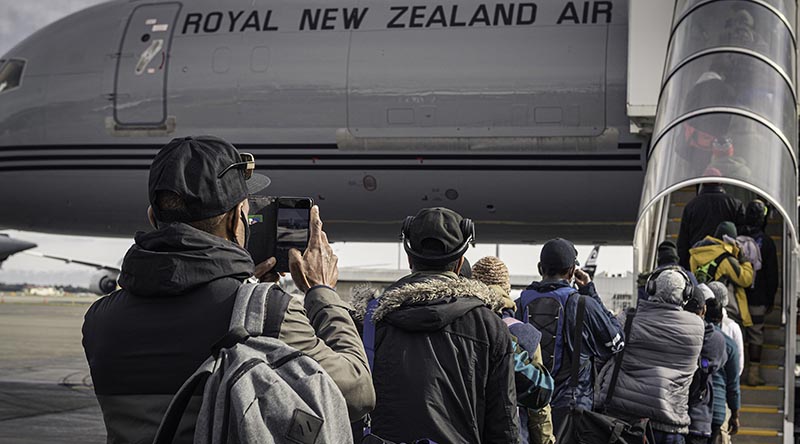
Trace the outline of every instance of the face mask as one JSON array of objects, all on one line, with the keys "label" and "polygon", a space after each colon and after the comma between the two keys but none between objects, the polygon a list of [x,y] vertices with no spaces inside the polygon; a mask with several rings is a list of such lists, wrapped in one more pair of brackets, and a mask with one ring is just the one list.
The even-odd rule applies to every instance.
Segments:
[{"label": "face mask", "polygon": [[242,210],[240,210],[240,216],[241,220],[244,225],[245,232],[244,237],[244,248],[247,249],[250,236],[250,229],[249,220]]}]

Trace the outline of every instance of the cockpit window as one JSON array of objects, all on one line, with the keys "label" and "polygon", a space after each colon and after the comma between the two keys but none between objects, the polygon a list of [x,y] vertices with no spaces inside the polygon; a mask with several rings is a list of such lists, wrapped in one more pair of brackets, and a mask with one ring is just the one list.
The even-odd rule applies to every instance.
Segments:
[{"label": "cockpit window", "polygon": [[10,60],[4,64],[0,63],[0,93],[16,88],[20,85],[25,64],[25,62],[21,60]]}]

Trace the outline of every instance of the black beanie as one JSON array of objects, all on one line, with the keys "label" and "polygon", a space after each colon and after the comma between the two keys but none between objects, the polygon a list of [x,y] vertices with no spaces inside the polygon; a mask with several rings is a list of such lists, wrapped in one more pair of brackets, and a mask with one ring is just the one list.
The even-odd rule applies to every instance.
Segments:
[{"label": "black beanie", "polygon": [[736,227],[734,223],[729,221],[721,222],[716,229],[714,236],[716,238],[722,240],[724,236],[727,236],[735,239],[737,236],[737,231]]},{"label": "black beanie", "polygon": [[768,210],[763,201],[756,199],[749,203],[746,208],[745,219],[745,225],[753,230],[759,230],[763,229],[766,223],[766,218]]},{"label": "black beanie", "polygon": [[669,240],[666,240],[659,244],[657,251],[657,266],[669,265],[673,265],[679,263],[679,258],[677,250],[675,243]]}]

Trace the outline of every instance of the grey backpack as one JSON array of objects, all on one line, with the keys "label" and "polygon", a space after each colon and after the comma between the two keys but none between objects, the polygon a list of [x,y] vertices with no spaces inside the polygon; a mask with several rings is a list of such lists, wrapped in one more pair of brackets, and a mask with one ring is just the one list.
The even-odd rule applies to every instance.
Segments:
[{"label": "grey backpack", "polygon": [[194,438],[194,444],[250,443],[352,443],[352,431],[344,397],[331,378],[316,361],[277,339],[283,319],[291,297],[278,287],[265,284],[244,283],[239,289],[232,314],[229,332],[215,347],[215,351],[182,386],[169,405],[154,440],[154,444],[171,443],[188,403],[201,384],[205,383],[202,404],[196,424]]}]

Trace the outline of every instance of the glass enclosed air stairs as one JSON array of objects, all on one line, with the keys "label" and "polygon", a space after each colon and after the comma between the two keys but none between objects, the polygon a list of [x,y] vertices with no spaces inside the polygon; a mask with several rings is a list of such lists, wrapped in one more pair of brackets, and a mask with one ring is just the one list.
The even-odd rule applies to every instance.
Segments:
[{"label": "glass enclosed air stairs", "polygon": [[706,183],[722,183],[728,191],[746,203],[754,198],[762,198],[771,208],[767,231],[778,247],[781,269],[781,283],[774,310],[767,318],[762,364],[767,364],[762,373],[767,382],[763,387],[742,386],[741,430],[734,443],[794,443],[794,420],[798,252],[797,234],[798,200],[798,172],[797,155],[798,121],[796,82],[796,2],[792,0],[676,0],[667,55],[649,154],[647,170],[634,242],[634,266],[637,273],[654,269],[657,245],[664,239],[677,239],[683,208],[695,195],[700,185]]}]

